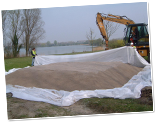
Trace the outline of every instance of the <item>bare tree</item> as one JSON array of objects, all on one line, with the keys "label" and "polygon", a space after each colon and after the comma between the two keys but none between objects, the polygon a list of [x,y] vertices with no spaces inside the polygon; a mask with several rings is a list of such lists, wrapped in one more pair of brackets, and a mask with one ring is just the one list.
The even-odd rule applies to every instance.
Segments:
[{"label": "bare tree", "polygon": [[19,40],[23,33],[23,29],[22,18],[21,11],[19,10],[10,10],[12,11],[8,11],[8,15],[9,25],[8,35],[7,35],[10,39],[12,43],[12,48],[13,56],[16,57],[19,53],[20,47],[21,49],[22,44],[19,45]]},{"label": "bare tree", "polygon": [[6,24],[7,16],[7,12],[8,11],[4,10],[2,12],[2,24],[3,38],[3,44],[5,42],[6,44],[5,38],[6,40]]},{"label": "bare tree", "polygon": [[103,23],[104,24],[107,35],[108,39],[109,41],[109,39],[115,32],[118,28],[119,28],[120,24],[109,21],[104,20]]},{"label": "bare tree", "polygon": [[93,42],[95,38],[95,36],[93,36],[94,32],[90,27],[90,30],[88,34],[86,36],[88,40],[89,40],[91,45],[92,45],[92,53],[93,51]]},{"label": "bare tree", "polygon": [[26,56],[28,56],[29,48],[42,38],[44,33],[45,33],[44,29],[42,28],[44,24],[42,20],[41,22],[41,10],[39,9],[24,9],[23,11],[23,15],[24,29],[23,42],[25,46],[26,50]]},{"label": "bare tree", "polygon": [[7,38],[8,23],[8,11],[7,10],[3,10],[2,12],[1,10],[2,16],[2,26],[3,36],[3,40],[4,54],[5,59],[6,58],[10,58],[12,55],[12,47],[11,49],[12,45],[11,40],[10,42]]},{"label": "bare tree", "polygon": [[12,39],[14,38],[14,34],[16,33],[18,40],[22,35],[24,30],[23,29],[22,17],[21,12],[20,10],[12,10],[8,12],[9,22],[9,32],[8,36],[11,40]]}]

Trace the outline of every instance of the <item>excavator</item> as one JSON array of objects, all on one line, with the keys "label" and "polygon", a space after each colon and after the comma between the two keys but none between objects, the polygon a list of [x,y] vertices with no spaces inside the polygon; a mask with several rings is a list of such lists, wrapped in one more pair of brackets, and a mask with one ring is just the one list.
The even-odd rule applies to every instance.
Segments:
[{"label": "excavator", "polygon": [[121,16],[109,14],[97,13],[96,21],[97,25],[98,26],[102,36],[106,43],[106,47],[105,50],[108,50],[108,38],[105,27],[103,23],[104,20],[126,25],[126,27],[125,36],[123,40],[124,40],[126,46],[132,46],[136,47],[137,50],[139,54],[143,57],[148,56],[148,58],[150,58],[149,41],[149,36],[146,26],[147,28],[147,24],[141,23],[136,23],[132,20],[128,18],[125,16]]}]

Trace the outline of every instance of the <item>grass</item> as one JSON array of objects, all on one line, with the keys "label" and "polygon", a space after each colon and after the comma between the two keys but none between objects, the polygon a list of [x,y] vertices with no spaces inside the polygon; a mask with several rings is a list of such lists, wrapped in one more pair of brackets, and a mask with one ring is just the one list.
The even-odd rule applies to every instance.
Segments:
[{"label": "grass", "polygon": [[142,57],[147,61],[148,61],[148,56],[144,56],[146,57]]},{"label": "grass", "polygon": [[5,64],[5,70],[7,71],[13,68],[23,68],[27,66],[31,66],[32,57],[19,57],[21,58],[16,58],[6,59],[4,60]]},{"label": "grass", "polygon": [[148,105],[147,103],[143,103],[143,105],[140,100],[141,99],[122,99],[124,100],[120,99],[106,98],[86,98],[88,99],[83,99],[82,102],[88,107],[98,112],[105,113],[115,113],[132,112],[136,112],[149,111],[153,111],[153,105]]}]

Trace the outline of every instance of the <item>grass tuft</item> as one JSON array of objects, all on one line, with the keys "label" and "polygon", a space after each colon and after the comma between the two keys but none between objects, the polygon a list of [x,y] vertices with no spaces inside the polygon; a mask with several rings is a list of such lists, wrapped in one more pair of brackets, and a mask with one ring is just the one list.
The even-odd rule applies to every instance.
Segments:
[{"label": "grass tuft", "polygon": [[136,112],[149,111],[153,111],[153,105],[144,104],[140,104],[140,99],[121,99],[105,98],[90,98],[88,99],[83,99],[82,101],[85,105],[91,109],[92,109],[98,112],[105,113],[115,113],[132,112]]}]

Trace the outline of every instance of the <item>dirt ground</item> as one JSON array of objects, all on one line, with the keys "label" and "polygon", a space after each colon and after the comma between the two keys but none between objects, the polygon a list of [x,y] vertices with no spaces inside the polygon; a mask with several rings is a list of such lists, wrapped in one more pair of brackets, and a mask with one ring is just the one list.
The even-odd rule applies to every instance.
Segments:
[{"label": "dirt ground", "polygon": [[[28,87],[33,87],[53,89],[60,90],[72,91],[75,90],[85,90],[106,89],[110,89],[118,87],[121,87],[126,83],[135,75],[140,71],[143,69],[141,68],[118,62],[81,62],[79,63],[73,62],[71,63],[59,63],[47,65],[21,69],[15,72],[8,75],[6,75],[6,84],[18,85]],[[64,107],[54,106],[54,105],[42,102],[29,101],[11,97],[11,94],[7,94],[7,101],[8,119],[13,119],[43,117],[61,116],[84,115],[97,114],[99,113],[89,108],[84,104],[80,101],[79,101],[72,105],[68,107]]]},{"label": "dirt ground", "polygon": [[46,103],[42,102],[39,102],[24,100],[21,99],[10,97],[8,98],[7,99],[7,103],[8,119],[14,119],[31,118],[48,117],[53,117],[68,116],[83,115],[87,115],[98,114],[98,112],[94,111],[91,109],[87,107],[80,101],[77,102],[70,106],[66,107],[61,107]]},{"label": "dirt ground", "polygon": [[61,90],[69,91],[80,90],[87,90],[106,89],[110,89],[118,87],[121,87],[126,83],[135,75],[143,69],[127,64],[126,64],[119,62],[71,62],[69,63],[58,63],[46,65],[37,66],[29,68],[24,68],[12,73],[8,75],[6,75],[6,84],[17,85],[23,86],[26,87],[33,87],[50,89]]},{"label": "dirt ground", "polygon": [[[69,116],[86,115],[103,114],[105,113],[99,111],[95,111],[95,110],[88,107],[80,100],[73,104],[73,105],[65,107],[61,107],[53,105],[48,103],[31,101],[19,99],[17,98],[13,98],[11,93],[7,93],[7,103],[8,119],[18,119],[31,118],[48,117],[54,117]],[[146,87],[141,90],[141,96],[139,99],[139,104],[149,105],[153,105],[152,94],[152,87]]]}]

